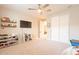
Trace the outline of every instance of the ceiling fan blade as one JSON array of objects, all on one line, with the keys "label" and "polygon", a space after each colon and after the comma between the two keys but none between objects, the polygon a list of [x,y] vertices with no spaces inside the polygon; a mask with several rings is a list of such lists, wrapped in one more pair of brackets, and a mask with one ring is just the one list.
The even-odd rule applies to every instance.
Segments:
[{"label": "ceiling fan blade", "polygon": [[42,7],[45,8],[49,6],[49,4],[46,4]]},{"label": "ceiling fan blade", "polygon": [[32,8],[28,8],[28,10],[38,10],[33,8]]},{"label": "ceiling fan blade", "polygon": [[48,12],[53,11],[50,9],[45,10]]}]

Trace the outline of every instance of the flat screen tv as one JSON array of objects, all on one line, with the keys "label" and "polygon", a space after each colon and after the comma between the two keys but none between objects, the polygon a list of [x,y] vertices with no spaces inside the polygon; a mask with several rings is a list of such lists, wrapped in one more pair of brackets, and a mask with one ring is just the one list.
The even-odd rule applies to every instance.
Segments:
[{"label": "flat screen tv", "polygon": [[32,22],[28,21],[26,21],[20,20],[20,28],[31,28],[32,26]]}]

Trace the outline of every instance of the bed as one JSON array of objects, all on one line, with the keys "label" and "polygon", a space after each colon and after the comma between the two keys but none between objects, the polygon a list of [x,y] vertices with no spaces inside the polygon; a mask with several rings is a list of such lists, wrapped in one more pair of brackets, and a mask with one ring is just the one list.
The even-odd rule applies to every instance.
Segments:
[{"label": "bed", "polygon": [[55,41],[49,40],[32,40],[21,44],[19,44],[9,47],[1,49],[0,50],[0,55],[61,55],[62,53],[62,51],[65,51],[63,50],[69,47],[69,45],[67,44]]}]

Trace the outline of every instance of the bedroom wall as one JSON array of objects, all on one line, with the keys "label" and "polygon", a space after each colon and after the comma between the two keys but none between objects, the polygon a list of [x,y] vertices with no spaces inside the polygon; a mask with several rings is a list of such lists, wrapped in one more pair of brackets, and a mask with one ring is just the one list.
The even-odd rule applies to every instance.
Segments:
[{"label": "bedroom wall", "polygon": [[[5,29],[0,28],[0,34],[3,33],[1,34],[6,33],[8,33],[10,35],[13,33],[18,35],[19,39],[19,43],[25,42],[24,41],[24,34],[23,36],[24,33],[31,34],[32,34],[33,38],[32,39],[37,37],[37,33],[38,33],[36,28],[37,28],[36,24],[37,26],[37,22],[26,15],[25,14],[21,14],[17,12],[12,10],[4,9],[5,10],[0,10],[0,16],[7,16],[12,20],[18,21],[17,22],[17,27],[15,28],[3,28]],[[20,28],[20,20],[31,21],[32,23],[32,28],[31,29],[29,28],[24,28],[26,29]]]},{"label": "bedroom wall", "polygon": [[33,40],[38,40],[39,36],[39,23],[37,18],[36,18],[31,22],[33,22],[32,27],[33,25],[32,30],[32,36]]},{"label": "bedroom wall", "polygon": [[70,21],[70,39],[78,39],[79,41],[79,6],[75,6],[77,7],[72,8],[70,14],[71,12]]},{"label": "bedroom wall", "polygon": [[[79,39],[79,6],[77,5],[72,7],[57,13],[53,14],[52,13],[51,19],[51,23],[52,21],[51,26],[52,30],[50,30],[51,35],[51,39],[54,40],[66,43],[69,43],[70,44],[69,40],[74,39]],[[66,14],[67,16],[68,17],[65,16]],[[64,16],[66,17],[63,17]],[[62,20],[59,20],[60,19]]]},{"label": "bedroom wall", "polygon": [[70,14],[69,9],[65,9],[67,10],[63,10],[57,13],[53,13],[51,17],[51,21],[50,19],[51,23],[51,31],[50,29],[51,36],[51,40],[57,41],[65,43],[70,44],[69,39],[69,26]]}]

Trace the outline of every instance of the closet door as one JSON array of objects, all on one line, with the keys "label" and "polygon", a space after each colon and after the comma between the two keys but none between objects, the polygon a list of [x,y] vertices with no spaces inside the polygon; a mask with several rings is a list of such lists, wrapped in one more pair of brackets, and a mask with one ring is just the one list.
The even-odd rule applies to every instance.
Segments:
[{"label": "closet door", "polygon": [[51,22],[51,40],[57,41],[65,43],[69,43],[69,16],[67,15],[60,15],[52,17]]},{"label": "closet door", "polygon": [[51,21],[51,40],[58,41],[59,41],[59,21],[58,16],[56,16],[52,18]]},{"label": "closet door", "polygon": [[67,15],[63,15],[59,16],[59,35],[60,41],[65,43],[69,43],[69,16]]}]

